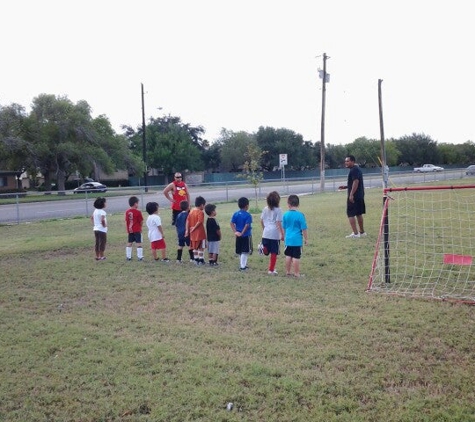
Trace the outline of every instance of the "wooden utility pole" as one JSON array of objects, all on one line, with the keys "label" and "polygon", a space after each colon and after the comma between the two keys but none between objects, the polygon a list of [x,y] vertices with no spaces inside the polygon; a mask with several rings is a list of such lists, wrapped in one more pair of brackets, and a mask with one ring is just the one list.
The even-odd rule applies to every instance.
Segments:
[{"label": "wooden utility pole", "polygon": [[382,79],[378,79],[378,93],[379,115],[380,130],[381,150],[381,156],[382,174],[383,178],[384,188],[387,188],[388,182],[388,169],[386,157],[385,141],[384,128],[383,114],[382,99],[382,90],[381,86],[383,81]]},{"label": "wooden utility pole", "polygon": [[145,192],[148,192],[148,183],[147,179],[148,171],[147,166],[146,143],[146,127],[145,120],[144,97],[144,87],[142,82],[141,87],[141,91],[142,113],[142,139],[143,157],[144,165],[145,167],[143,176],[145,189]]},{"label": "wooden utility pole", "polygon": [[321,146],[320,151],[321,155],[320,166],[320,191],[324,193],[325,185],[325,112],[326,90],[327,75],[326,70],[326,61],[328,57],[325,52],[323,55],[323,73],[321,74],[322,80],[322,104],[321,127]]},{"label": "wooden utility pole", "polygon": [[[379,115],[380,127],[381,149],[381,161],[383,181],[383,187],[386,189],[388,185],[389,168],[386,162],[386,155],[384,131],[382,100],[382,91],[381,87],[383,80],[379,78],[378,83],[378,93]],[[384,254],[385,276],[385,282],[390,284],[390,253],[389,230],[389,210],[386,206],[386,201],[388,201],[388,197],[386,193],[383,194],[383,210],[385,210],[383,220],[383,234]]]}]

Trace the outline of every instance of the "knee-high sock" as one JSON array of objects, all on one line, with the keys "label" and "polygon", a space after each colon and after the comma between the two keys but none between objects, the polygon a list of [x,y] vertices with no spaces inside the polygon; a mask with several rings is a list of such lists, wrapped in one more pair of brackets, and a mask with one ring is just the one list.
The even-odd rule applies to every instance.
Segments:
[{"label": "knee-high sock", "polygon": [[240,264],[241,268],[245,268],[247,266],[248,254],[246,253],[242,253],[240,256]]},{"label": "knee-high sock", "polygon": [[277,258],[277,254],[275,253],[271,253],[270,256],[269,267],[269,271],[274,271],[275,269],[276,262]]}]

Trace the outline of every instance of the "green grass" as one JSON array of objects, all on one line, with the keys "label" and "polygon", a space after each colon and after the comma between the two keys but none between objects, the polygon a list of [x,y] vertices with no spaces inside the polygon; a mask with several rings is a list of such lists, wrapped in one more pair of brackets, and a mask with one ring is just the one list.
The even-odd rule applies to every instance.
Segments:
[{"label": "green grass", "polygon": [[[278,277],[267,276],[267,258],[254,254],[249,259],[250,273],[238,273],[229,219],[237,204],[218,204],[218,217],[223,233],[219,268],[197,268],[190,264],[175,265],[175,234],[170,222],[170,210],[161,210],[171,264],[152,263],[148,246],[145,251],[146,262],[125,262],[125,233],[121,215],[110,216],[106,262],[94,262],[92,226],[86,218],[1,227],[0,249],[0,318],[2,325],[0,332],[0,421],[435,421],[475,421],[474,307],[366,293],[382,203],[380,190],[367,190],[366,226],[369,236],[363,239],[344,239],[350,231],[345,214],[344,192],[301,197],[301,207],[309,224],[309,246],[304,249],[301,270],[307,277],[295,280],[283,277],[283,255],[278,256]],[[259,214],[254,215],[254,246],[260,237]],[[225,410],[228,402],[235,403],[232,411]]]}]

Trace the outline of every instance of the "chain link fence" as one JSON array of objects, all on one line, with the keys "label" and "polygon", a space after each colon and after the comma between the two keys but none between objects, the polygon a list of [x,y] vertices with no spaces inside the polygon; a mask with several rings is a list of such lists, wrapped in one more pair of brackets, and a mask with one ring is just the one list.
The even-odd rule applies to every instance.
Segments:
[{"label": "chain link fence", "polygon": [[[80,216],[90,216],[94,209],[93,204],[96,197],[101,196],[107,197],[107,213],[124,212],[128,206],[128,198],[133,195],[139,197],[141,208],[145,208],[145,204],[150,201],[158,202],[161,208],[169,208],[170,204],[162,193],[165,186],[133,186],[135,187],[108,188],[107,193],[85,193],[75,194],[71,191],[61,192],[35,192],[0,194],[0,225],[17,224],[41,220],[72,218]],[[189,185],[190,194],[193,202],[196,196],[203,196],[209,202],[228,202],[237,201],[240,196],[247,196],[251,202],[255,199],[260,200],[264,199],[269,191],[276,190],[283,196],[294,194],[300,195],[321,193],[320,178],[292,178],[276,180],[263,180],[255,187],[247,181],[214,183],[194,185]],[[418,183],[426,183],[437,182],[452,179],[461,179],[466,177],[464,168],[435,173],[418,174],[411,172],[390,175],[390,186],[403,186]],[[324,188],[325,192],[336,192],[339,186],[346,184],[346,176],[326,177]],[[382,174],[364,174],[365,189],[383,187]]]}]

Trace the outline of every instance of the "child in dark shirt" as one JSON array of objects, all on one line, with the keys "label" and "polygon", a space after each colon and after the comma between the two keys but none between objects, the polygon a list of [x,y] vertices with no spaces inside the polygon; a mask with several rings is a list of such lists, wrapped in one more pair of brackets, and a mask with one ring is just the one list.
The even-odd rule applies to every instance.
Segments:
[{"label": "child in dark shirt", "polygon": [[218,265],[218,259],[221,236],[220,226],[216,220],[216,205],[212,204],[206,204],[205,208],[205,212],[208,217],[206,224],[207,237],[208,245],[208,249],[209,265],[214,266]]}]

